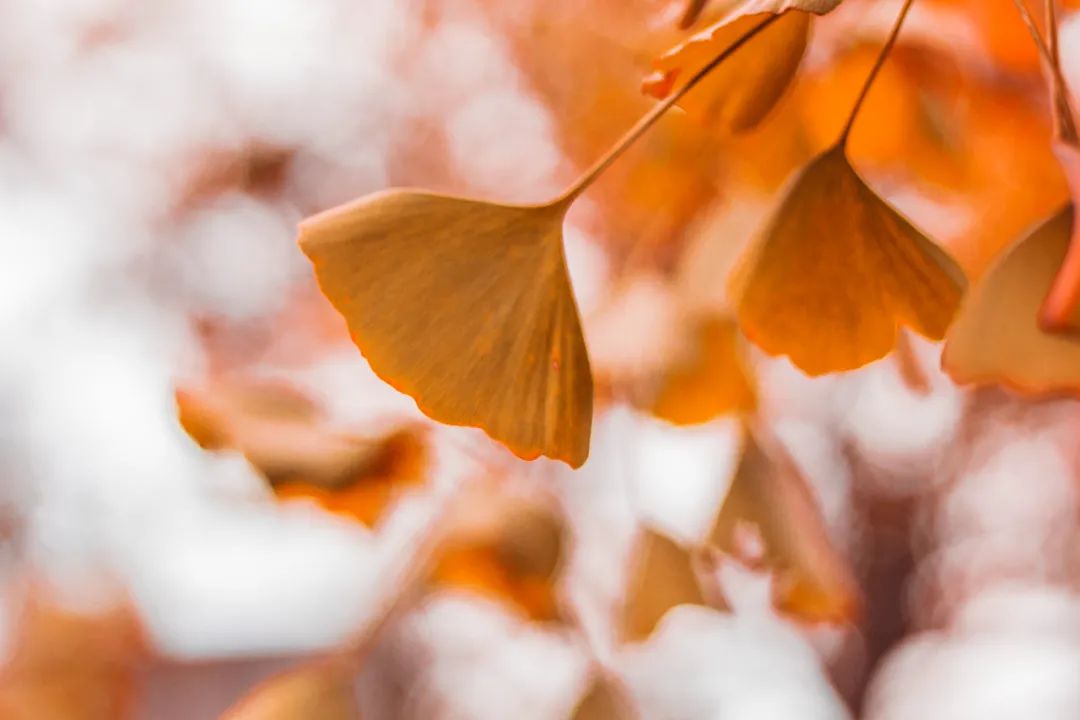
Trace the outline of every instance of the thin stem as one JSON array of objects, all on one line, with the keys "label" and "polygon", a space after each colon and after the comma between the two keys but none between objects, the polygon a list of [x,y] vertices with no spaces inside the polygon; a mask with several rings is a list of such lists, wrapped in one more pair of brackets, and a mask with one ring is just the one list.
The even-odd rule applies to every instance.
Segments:
[{"label": "thin stem", "polygon": [[838,145],[845,147],[855,121],[878,74],[896,42],[903,23],[914,0],[905,0],[901,10],[886,42],[878,56],[873,67],[858,96],[838,141]]},{"label": "thin stem", "polygon": [[1059,49],[1058,28],[1056,14],[1056,0],[1046,0],[1045,5],[1045,14],[1047,25],[1047,30],[1049,45],[1049,52],[1055,68],[1060,68],[1060,56]]},{"label": "thin stem", "polygon": [[[1023,0],[1013,0],[1014,5],[1017,9],[1032,38],[1036,44],[1040,55],[1047,64],[1053,67],[1056,50],[1052,50],[1044,39],[1029,9]],[[1053,0],[1047,0],[1047,7],[1048,19],[1053,16]],[[1056,40],[1052,37],[1051,41],[1052,45],[1056,45]],[[1052,32],[1055,37],[1056,32]]]},{"label": "thin stem", "polygon": [[612,148],[572,184],[568,190],[551,204],[555,205],[572,202],[583,192],[616,160],[663,116],[672,107],[709,74],[713,70],[750,40],[781,17],[779,13],[763,20],[726,48],[696,73],[680,88],[655,106],[618,140]]},{"label": "thin stem", "polygon": [[1014,0],[1014,4],[1037,47],[1046,68],[1053,109],[1054,138],[1063,143],[1074,146],[1080,144],[1080,136],[1077,132],[1069,89],[1061,70],[1055,0],[1046,0],[1045,7],[1048,40],[1044,38],[1028,8],[1023,0]]}]

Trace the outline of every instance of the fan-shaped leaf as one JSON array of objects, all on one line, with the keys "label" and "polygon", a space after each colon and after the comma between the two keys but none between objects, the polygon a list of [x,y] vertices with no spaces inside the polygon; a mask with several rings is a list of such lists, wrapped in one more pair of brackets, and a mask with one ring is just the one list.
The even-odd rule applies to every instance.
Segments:
[{"label": "fan-shaped leaf", "polygon": [[[778,101],[794,76],[805,50],[809,34],[810,16],[802,12],[789,12],[760,33],[753,43],[712,71],[699,87],[681,99],[678,104],[689,113],[712,125],[737,132],[753,128]],[[642,90],[658,98],[666,97],[729,46],[743,36],[762,20],[762,16],[748,16],[730,20],[726,19],[701,32],[653,61],[654,73],[645,80]]]},{"label": "fan-shaped leaf", "polygon": [[848,162],[841,144],[817,157],[798,176],[766,230],[751,249],[733,277],[732,290],[738,304],[738,318],[746,336],[769,353],[789,355],[793,363],[811,375],[854,369],[888,354],[895,342],[898,325],[905,325],[931,339],[942,339],[961,298],[967,280],[954,261],[866,185]]},{"label": "fan-shaped leaf", "polygon": [[355,341],[377,375],[413,397],[421,411],[446,424],[480,427],[524,459],[546,454],[578,468],[588,455],[592,408],[592,377],[563,255],[561,227],[566,205],[506,206],[428,193],[396,190],[378,193],[306,220],[301,226],[299,245],[312,261],[322,291],[345,318]]},{"label": "fan-shaped leaf", "polygon": [[1044,393],[1068,390],[1080,391],[1080,341],[1071,336],[1043,332],[1037,322],[1038,311],[1049,286],[1068,252],[1073,231],[1074,214],[1071,206],[1057,213],[1001,255],[968,294],[948,335],[942,361],[944,368],[959,382],[1001,383],[1023,392]]},{"label": "fan-shaped leaf", "polygon": [[748,529],[755,529],[762,543],[761,560],[776,574],[775,589],[777,605],[782,609],[810,621],[836,621],[851,620],[860,602],[858,588],[849,565],[832,544],[811,490],[792,460],[778,443],[771,443],[765,450],[750,432],[747,437],[738,469],[710,534],[710,543],[721,550],[737,557],[743,555],[739,534]]}]

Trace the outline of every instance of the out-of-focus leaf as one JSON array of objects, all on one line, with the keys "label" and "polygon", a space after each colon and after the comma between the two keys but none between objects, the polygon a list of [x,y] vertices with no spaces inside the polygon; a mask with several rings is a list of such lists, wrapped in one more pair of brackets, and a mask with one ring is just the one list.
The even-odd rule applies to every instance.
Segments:
[{"label": "out-of-focus leaf", "polygon": [[564,531],[562,519],[546,508],[520,501],[496,502],[497,512],[487,512],[457,525],[440,546],[431,576],[432,585],[465,589],[513,605],[532,619],[540,622],[557,620],[561,617],[555,587],[564,552]]},{"label": "out-of-focus leaf", "polygon": [[949,374],[959,382],[999,383],[1027,393],[1048,393],[1062,391],[1080,391],[1080,341],[1071,336],[1048,333],[1040,329],[1037,322],[1038,311],[1050,284],[1065,258],[1073,232],[1074,214],[1071,205],[1050,218],[1000,256],[968,294],[948,335],[942,362]]},{"label": "out-of-focus leaf", "polygon": [[500,205],[421,192],[389,191],[378,193],[310,218],[301,225],[299,245],[312,261],[322,291],[345,318],[354,340],[380,378],[413,397],[424,413],[443,423],[479,427],[524,459],[546,454],[578,468],[588,455],[592,410],[592,376],[565,264],[561,230],[566,204],[529,207]]},{"label": "out-of-focus leaf", "polygon": [[690,348],[659,378],[657,388],[642,406],[657,417],[679,425],[701,424],[725,414],[752,411],[756,405],[756,394],[742,355],[737,325],[732,318],[707,313],[692,324]]},{"label": "out-of-focus leaf", "polygon": [[339,489],[365,478],[390,475],[395,468],[409,463],[405,456],[420,449],[420,443],[407,440],[415,431],[411,429],[398,431],[385,437],[367,438],[339,432],[327,426],[317,405],[309,398],[285,384],[273,382],[216,383],[204,388],[178,389],[176,395],[180,423],[193,439],[207,450],[239,450],[274,486],[299,481],[329,490]]},{"label": "out-of-focus leaf", "polygon": [[842,146],[837,146],[816,158],[796,179],[767,228],[745,257],[733,277],[732,290],[741,327],[749,339],[769,353],[788,355],[794,364],[811,375],[854,369],[884,356],[894,347],[898,325],[906,326],[931,339],[942,339],[960,301],[967,280],[954,261],[866,185],[848,162]]},{"label": "out-of-focus leaf", "polygon": [[[753,42],[712,71],[702,83],[678,102],[681,107],[708,124],[737,132],[753,128],[769,112],[789,85],[799,65],[809,37],[810,16],[802,12],[789,12],[760,33]],[[720,21],[653,61],[654,73],[643,82],[643,90],[656,98],[667,97],[723,51],[762,21],[762,15]]]},{"label": "out-of-focus leaf", "polygon": [[336,720],[359,720],[360,716],[354,685],[353,673],[346,661],[334,660],[314,663],[273,677],[258,686],[222,715],[221,720]]},{"label": "out-of-focus leaf", "polygon": [[85,615],[62,609],[40,599],[31,599],[18,618],[15,637],[0,672],[0,716],[6,720],[120,720],[131,717],[133,710],[135,665],[141,654],[134,622],[127,613],[115,609],[103,614]]},{"label": "out-of-focus leaf", "polygon": [[705,605],[705,599],[697,577],[690,552],[671,539],[652,530],[646,528],[636,548],[634,570],[631,576],[623,613],[622,634],[625,640],[631,642],[643,641],[649,637],[665,614],[674,607],[686,604]]},{"label": "out-of-focus leaf", "polygon": [[422,483],[426,476],[428,457],[426,444],[420,432],[410,428],[404,428],[379,439],[377,449],[351,479],[339,486],[323,486],[301,479],[280,483],[274,486],[274,493],[281,499],[304,498],[315,501],[326,510],[357,520],[370,527],[376,524],[388,507],[400,494],[405,487]]},{"label": "out-of-focus leaf", "polygon": [[628,706],[628,702],[624,692],[614,686],[611,680],[601,676],[594,678],[588,690],[574,710],[570,720],[627,720],[633,716]]},{"label": "out-of-focus leaf", "polygon": [[[723,552],[754,564],[761,562],[775,573],[774,594],[779,608],[805,620],[835,622],[851,620],[858,611],[860,601],[858,587],[849,564],[832,543],[811,490],[793,461],[778,443],[770,443],[766,449],[748,432],[738,469],[709,536],[709,543]],[[761,542],[760,557],[747,557],[746,533],[755,531]]]}]

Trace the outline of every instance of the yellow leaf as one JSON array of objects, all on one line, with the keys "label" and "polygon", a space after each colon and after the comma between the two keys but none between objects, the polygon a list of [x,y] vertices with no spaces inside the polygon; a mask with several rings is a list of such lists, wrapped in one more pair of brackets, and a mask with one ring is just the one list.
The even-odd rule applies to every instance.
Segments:
[{"label": "yellow leaf", "polygon": [[413,397],[423,412],[441,423],[480,427],[521,457],[550,456],[577,468],[587,459],[592,415],[592,376],[563,254],[561,228],[566,205],[506,206],[422,192],[394,190],[378,193],[311,218],[301,225],[299,244],[313,263],[321,289],[346,320],[355,342],[380,378]]},{"label": "yellow leaf", "polygon": [[690,553],[672,540],[651,530],[646,530],[638,546],[634,571],[631,578],[623,614],[623,636],[627,641],[634,642],[647,639],[668,610],[683,604],[705,604],[704,599]]},{"label": "yellow leaf", "polygon": [[973,288],[964,302],[948,335],[942,361],[944,368],[956,381],[983,384],[996,382],[1026,393],[1051,393],[1061,391],[1080,391],[1080,341],[1071,336],[1043,332],[1036,323],[1039,307],[1070,246],[1074,223],[1073,208],[1069,206],[1060,211],[1002,254]]},{"label": "yellow leaf", "polygon": [[[809,35],[810,16],[802,12],[789,12],[761,32],[753,44],[732,56],[708,75],[700,85],[677,102],[683,109],[708,124],[736,132],[748,130],[758,124],[777,102],[793,78],[803,55]],[[762,21],[761,15],[722,20],[653,61],[654,74],[643,82],[643,90],[654,97],[664,98],[710,62],[725,49]]]},{"label": "yellow leaf", "polygon": [[841,144],[816,157],[798,176],[766,230],[750,250],[733,277],[732,290],[741,327],[748,338],[771,354],[787,354],[795,365],[811,375],[854,369],[886,355],[895,345],[898,325],[906,326],[931,339],[942,339],[959,303],[967,281],[954,261],[866,185],[848,162]]},{"label": "yellow leaf", "polygon": [[353,675],[346,662],[338,660],[315,663],[275,676],[258,687],[222,716],[222,720],[307,720],[311,718],[322,720],[359,720],[360,714],[353,684]]},{"label": "yellow leaf", "polygon": [[792,460],[777,443],[771,443],[766,452],[752,434],[748,434],[739,466],[710,534],[710,543],[725,553],[745,559],[743,533],[755,530],[762,544],[760,560],[775,573],[775,598],[779,608],[807,620],[839,622],[852,619],[859,607],[859,590],[849,565],[832,543],[811,490]]}]

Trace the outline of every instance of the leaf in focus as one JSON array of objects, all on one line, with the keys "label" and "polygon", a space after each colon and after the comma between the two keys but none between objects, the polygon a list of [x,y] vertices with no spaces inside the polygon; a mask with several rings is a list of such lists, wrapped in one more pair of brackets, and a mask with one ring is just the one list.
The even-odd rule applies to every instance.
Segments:
[{"label": "leaf in focus", "polygon": [[782,610],[809,621],[839,622],[850,620],[859,611],[859,591],[850,566],[831,541],[810,487],[793,461],[777,443],[771,443],[766,451],[752,433],[748,433],[740,462],[728,493],[710,533],[710,544],[728,554],[747,561],[743,533],[755,528],[762,544],[760,560],[775,573],[774,593],[777,606]]},{"label": "leaf in focus", "polygon": [[522,502],[500,502],[479,517],[460,524],[440,546],[431,578],[432,585],[465,589],[512,605],[534,621],[545,622],[561,619],[555,585],[564,555],[564,530],[561,518],[545,508]]},{"label": "leaf in focus", "polygon": [[16,633],[0,671],[0,716],[6,720],[118,720],[132,716],[136,665],[141,655],[134,622],[127,613],[117,610],[96,614],[82,614],[63,609],[38,598],[32,598],[20,615],[18,624],[11,627]]},{"label": "leaf in focus", "polygon": [[693,566],[693,559],[689,551],[671,539],[650,529],[646,529],[638,544],[635,556],[635,566],[630,580],[623,613],[622,630],[623,638],[630,643],[647,639],[667,612],[677,606],[687,604],[705,605],[705,599]]},{"label": "leaf in focus", "polygon": [[657,417],[678,425],[702,424],[725,414],[751,412],[756,406],[756,393],[742,355],[737,324],[732,318],[708,313],[692,324],[692,341],[687,353],[678,359],[659,380],[659,385],[644,408]]},{"label": "leaf in focus", "polygon": [[955,262],[868,187],[850,165],[840,145],[815,158],[797,177],[763,235],[752,246],[733,276],[732,291],[741,328],[750,340],[772,355],[787,354],[795,365],[810,375],[854,369],[887,355],[895,344],[898,325],[906,326],[931,339],[942,339],[961,299],[967,281]]},{"label": "leaf in focus", "polygon": [[1038,311],[1048,288],[1068,252],[1073,231],[1073,211],[1071,206],[1060,211],[1002,254],[968,294],[948,335],[942,359],[943,368],[957,381],[982,384],[999,383],[1023,392],[1037,394],[1080,390],[1080,342],[1072,336],[1043,332],[1037,324]]},{"label": "leaf in focus", "polygon": [[415,399],[421,411],[444,424],[480,427],[525,460],[545,454],[579,468],[588,455],[592,410],[592,376],[563,253],[561,229],[565,208],[561,205],[528,207],[500,205],[421,192],[391,191],[374,194],[302,222],[299,243],[313,264],[321,289],[346,320],[352,337],[378,376]]},{"label": "leaf in focus", "polygon": [[[800,12],[789,12],[760,33],[753,42],[730,57],[707,76],[701,84],[678,102],[682,108],[707,124],[735,132],[748,130],[758,124],[773,107],[790,84],[803,56],[809,36],[810,15]],[[751,15],[730,21],[726,19],[696,35],[653,61],[654,73],[644,80],[643,91],[659,99],[667,97],[732,44],[762,21],[762,15]]]},{"label": "leaf in focus", "polygon": [[314,663],[273,677],[261,684],[222,715],[221,720],[305,720],[317,718],[321,720],[359,720],[360,714],[352,672],[343,660],[335,660]]}]

